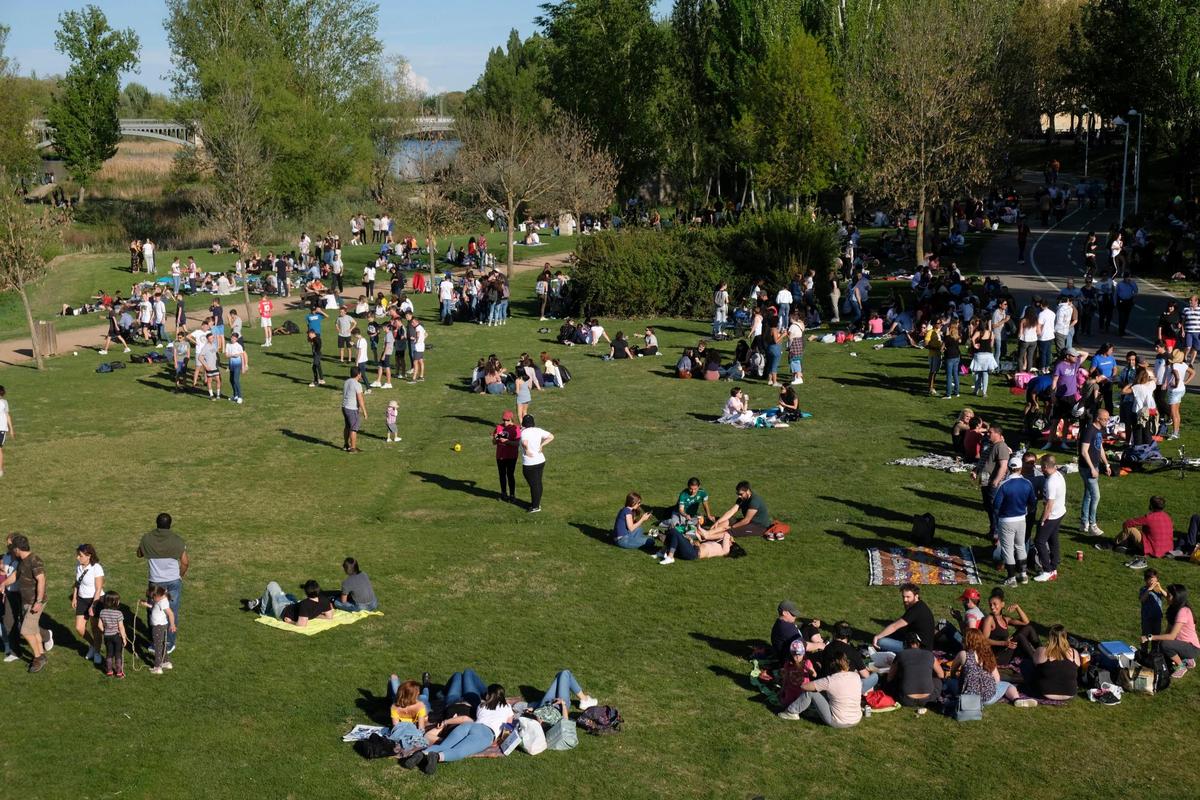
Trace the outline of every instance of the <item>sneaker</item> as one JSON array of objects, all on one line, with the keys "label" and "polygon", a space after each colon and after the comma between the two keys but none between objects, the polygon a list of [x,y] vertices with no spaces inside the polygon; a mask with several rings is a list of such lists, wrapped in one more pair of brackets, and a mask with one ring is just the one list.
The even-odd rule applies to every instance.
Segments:
[{"label": "sneaker", "polygon": [[1010,577],[1003,582],[1003,586],[1010,587],[1018,585],[1018,580],[1016,576],[1012,576],[1014,577]]},{"label": "sneaker", "polygon": [[1019,582],[1023,585],[1028,583],[1030,579],[1026,572],[1021,572],[1019,576]]},{"label": "sneaker", "polygon": [[1194,669],[1196,666],[1196,660],[1193,658],[1188,658],[1183,662],[1185,666],[1189,669]]},{"label": "sneaker", "polygon": [[420,750],[400,760],[400,764],[407,769],[411,769],[419,766],[425,755],[424,750]]},{"label": "sneaker", "polygon": [[1112,549],[1112,546],[1107,543],[1102,542],[1098,542],[1093,545],[1094,549],[1099,551],[1103,551]]},{"label": "sneaker", "polygon": [[46,664],[46,658],[44,655],[33,659],[28,668],[28,672],[35,673],[42,671]]},{"label": "sneaker", "polygon": [[172,644],[168,646],[166,653],[170,654],[174,652],[176,648],[176,644]]},{"label": "sneaker", "polygon": [[1185,676],[1188,671],[1186,667],[1181,665],[1171,673],[1171,678],[1174,680],[1178,680]]},{"label": "sneaker", "polygon": [[422,772],[426,775],[431,775],[435,774],[439,760],[437,754],[423,753],[423,757],[419,765]]},{"label": "sneaker", "polygon": [[318,383],[318,385],[322,386],[326,385],[326,381],[324,380],[319,380]]},{"label": "sneaker", "polygon": [[1166,556],[1173,558],[1182,558],[1184,555],[1183,551],[1178,549],[1172,549],[1166,553]]},{"label": "sneaker", "polygon": [[1043,572],[1034,576],[1033,580],[1036,582],[1047,582],[1051,580],[1052,573],[1048,572]]},{"label": "sneaker", "polygon": [[126,353],[130,353],[131,351],[132,350],[128,347],[125,347],[123,352]]},{"label": "sneaker", "polygon": [[594,698],[590,696],[586,696],[582,698],[581,697],[578,703],[580,710],[586,710],[598,705],[598,701]]},{"label": "sneaker", "polygon": [[242,610],[249,611],[253,611],[257,609],[260,601],[257,599],[242,599],[240,603]]},{"label": "sneaker", "polygon": [[19,656],[14,653],[10,651],[5,654],[3,661],[6,663],[14,662],[19,660]]},{"label": "sneaker", "polygon": [[1148,563],[1142,558],[1138,558],[1125,563],[1125,567],[1135,570],[1140,570],[1148,568]]},{"label": "sneaker", "polygon": [[119,679],[124,679],[126,674],[122,671],[120,671],[116,673],[115,677]]},{"label": "sneaker", "polygon": [[1097,525],[1093,523],[1090,527],[1089,533],[1093,536],[1104,536],[1104,533]]},{"label": "sneaker", "polygon": [[1038,704],[1036,700],[1031,698],[1020,698],[1013,702],[1013,706],[1019,708],[1035,708]]},{"label": "sneaker", "polygon": [[85,656],[85,659],[90,660],[96,655],[96,651],[93,647],[89,647]]},{"label": "sneaker", "polygon": [[1180,434],[1176,432],[1170,434],[1167,438],[1168,441],[1180,439]]},{"label": "sneaker", "polygon": [[110,669],[105,672],[106,677],[114,677],[114,672]]},{"label": "sneaker", "polygon": [[239,397],[237,398],[236,399],[236,403],[240,405],[244,403],[243,398]]},{"label": "sneaker", "polygon": [[675,561],[674,557],[670,556],[665,556],[660,559],[660,565],[666,565],[673,564]]},{"label": "sneaker", "polygon": [[162,668],[166,670],[170,670],[173,669],[173,663],[169,661],[163,661]]},{"label": "sneaker", "polygon": [[372,391],[373,390],[369,388],[364,391],[364,392],[365,395],[369,395],[373,393]]},{"label": "sneaker", "polygon": [[777,713],[776,716],[782,720],[795,721],[800,719],[800,715],[796,713],[790,712],[785,710]]},{"label": "sneaker", "polygon": [[[664,555],[660,552],[656,552],[650,554],[651,557],[656,560],[660,560],[663,556]],[[14,659],[15,661],[15,656]]]},{"label": "sneaker", "polygon": [[153,667],[149,670],[149,674],[154,675],[162,675],[164,670],[160,667]]},{"label": "sneaker", "polygon": [[379,388],[381,387],[381,383],[377,380],[370,383],[370,387],[375,388]]},{"label": "sneaker", "polygon": [[386,389],[391,389],[393,388],[393,384],[389,382],[384,384],[383,384],[381,388]]},{"label": "sneaker", "polygon": [[109,351],[105,350],[101,350],[97,352],[101,355],[107,355]]},{"label": "sneaker", "polygon": [[47,629],[47,638],[44,644],[44,648],[45,652],[51,651],[54,647],[53,632]]},{"label": "sneaker", "polygon": [[528,513],[532,514],[535,513],[540,513],[542,509],[541,510],[541,506],[535,507],[528,510]]},{"label": "sneaker", "polygon": [[1121,553],[1128,553],[1128,548],[1124,545],[1116,545],[1112,548],[1114,552]]}]

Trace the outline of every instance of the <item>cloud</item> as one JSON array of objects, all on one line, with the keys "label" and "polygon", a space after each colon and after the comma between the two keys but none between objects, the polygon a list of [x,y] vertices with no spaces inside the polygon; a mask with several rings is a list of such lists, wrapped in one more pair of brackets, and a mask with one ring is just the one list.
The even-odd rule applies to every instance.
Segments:
[{"label": "cloud", "polygon": [[406,64],[405,69],[404,82],[411,88],[422,95],[428,95],[431,89],[429,79],[421,75],[414,71],[411,64]]}]

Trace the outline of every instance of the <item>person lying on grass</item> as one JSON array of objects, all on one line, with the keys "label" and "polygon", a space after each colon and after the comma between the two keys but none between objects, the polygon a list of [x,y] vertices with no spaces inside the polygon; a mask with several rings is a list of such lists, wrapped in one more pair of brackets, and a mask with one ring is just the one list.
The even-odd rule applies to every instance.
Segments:
[{"label": "person lying on grass", "polygon": [[693,560],[722,557],[730,555],[733,545],[732,536],[727,532],[715,532],[698,527],[695,532],[695,543],[690,539],[688,535],[679,531],[678,527],[672,527],[667,530],[663,548],[653,556],[663,565],[674,564],[676,557],[685,560]]},{"label": "person lying on grass", "polygon": [[244,599],[240,602],[245,610],[254,611],[263,616],[271,616],[298,627],[305,627],[314,619],[333,619],[334,609],[330,598],[322,595],[318,581],[309,579],[304,585],[305,598],[300,601],[292,595],[285,593],[276,581],[268,583],[261,597],[255,600]]}]

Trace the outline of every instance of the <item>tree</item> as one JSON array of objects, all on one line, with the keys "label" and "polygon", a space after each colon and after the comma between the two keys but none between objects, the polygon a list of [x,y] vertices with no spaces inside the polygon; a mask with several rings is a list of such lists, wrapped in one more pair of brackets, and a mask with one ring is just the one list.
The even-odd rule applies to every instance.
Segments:
[{"label": "tree", "polygon": [[507,272],[511,279],[514,254],[514,233],[518,213],[522,207],[549,200],[559,185],[560,169],[553,138],[535,126],[529,125],[514,113],[485,112],[478,115],[470,115],[456,120],[457,132],[462,145],[456,157],[460,183],[484,204],[504,210],[506,224]]},{"label": "tree", "polygon": [[[210,95],[199,120],[204,137],[204,147],[191,152],[191,157],[198,159],[197,169],[209,179],[198,199],[198,205],[206,219],[226,235],[245,261],[250,258],[256,241],[273,208],[269,176],[272,164],[272,154],[261,132],[263,110],[251,84],[235,77],[241,70],[234,63],[229,81]],[[243,274],[243,292],[245,320],[252,320],[248,283]]]},{"label": "tree", "polygon": [[436,279],[436,241],[438,237],[458,227],[462,219],[462,209],[452,194],[455,183],[453,162],[445,134],[435,133],[429,139],[421,141],[407,164],[407,173],[402,173],[400,177],[413,179],[416,184],[405,184],[393,181],[393,190],[385,207],[398,209],[401,215],[423,233],[427,245],[431,278]]},{"label": "tree", "polygon": [[510,31],[505,50],[498,47],[490,52],[482,74],[463,99],[463,114],[477,114],[485,112],[504,114],[514,113],[528,120],[530,124],[544,124],[549,120],[552,104],[544,90],[548,79],[545,58],[545,40],[536,34],[523,41],[515,29]]},{"label": "tree", "polygon": [[11,186],[5,186],[0,193],[0,291],[15,291],[21,301],[32,343],[33,360],[38,371],[46,369],[27,290],[45,276],[47,269],[46,254],[60,233],[63,221],[62,212],[48,205],[26,206],[20,194],[13,191]]},{"label": "tree", "polygon": [[559,180],[554,196],[559,208],[573,212],[577,234],[583,210],[598,211],[611,205],[620,172],[619,166],[608,150],[598,143],[594,132],[574,116],[559,111],[552,131],[553,149],[559,162]]},{"label": "tree", "polygon": [[914,4],[900,3],[887,9],[852,89],[862,114],[868,188],[902,208],[917,209],[917,260],[923,260],[926,216],[932,204],[985,181],[989,177],[999,125],[998,109],[991,81],[1000,22],[998,6],[966,0],[927,0]]},{"label": "tree", "polygon": [[115,155],[120,132],[117,110],[119,102],[120,74],[136,67],[139,50],[138,37],[132,29],[116,31],[109,27],[106,17],[98,7],[90,5],[80,12],[70,11],[59,15],[59,28],[56,34],[56,49],[70,58],[71,65],[58,87],[48,113],[50,138],[72,178],[80,184],[79,203],[83,204],[87,185],[106,160]]},{"label": "tree", "polygon": [[833,90],[831,69],[821,44],[795,22],[770,41],[765,58],[753,73],[754,90],[736,127],[753,163],[756,182],[785,196],[811,198],[831,184],[833,166],[845,151],[841,115],[843,107]]},{"label": "tree", "polygon": [[408,61],[400,56],[394,56],[381,66],[374,79],[372,113],[370,121],[370,134],[372,143],[371,194],[376,203],[386,205],[396,181],[395,162],[405,141],[411,136],[411,122],[418,112],[422,98],[412,79],[412,72]]},{"label": "tree", "polygon": [[152,100],[152,93],[143,85],[136,82],[129,82],[122,91],[120,99],[120,112],[135,118],[143,117],[150,108]]},{"label": "tree", "polygon": [[5,121],[0,127],[0,191],[8,193],[18,190],[23,179],[35,169],[37,158],[30,132],[30,124],[34,111],[34,98],[28,81],[19,78],[16,74],[16,66],[4,53],[9,31],[7,26],[0,25],[0,119]]}]

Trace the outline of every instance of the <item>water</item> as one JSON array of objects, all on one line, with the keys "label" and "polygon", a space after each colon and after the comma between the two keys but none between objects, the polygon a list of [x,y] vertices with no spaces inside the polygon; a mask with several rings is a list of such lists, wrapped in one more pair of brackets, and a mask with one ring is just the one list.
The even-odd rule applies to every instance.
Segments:
[{"label": "water", "polygon": [[402,142],[400,150],[392,159],[392,166],[395,174],[402,178],[411,179],[416,178],[421,170],[422,160],[426,160],[436,171],[446,166],[461,146],[461,141],[449,139],[430,140],[418,139],[409,139]]}]

